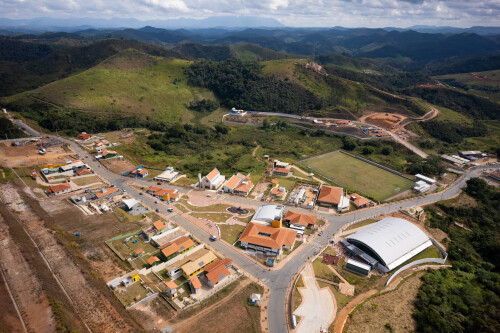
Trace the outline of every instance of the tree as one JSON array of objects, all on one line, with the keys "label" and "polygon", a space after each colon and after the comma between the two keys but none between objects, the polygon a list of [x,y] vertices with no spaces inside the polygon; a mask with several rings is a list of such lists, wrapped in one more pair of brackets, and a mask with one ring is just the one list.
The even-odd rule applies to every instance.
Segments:
[{"label": "tree", "polygon": [[374,148],[372,147],[364,147],[362,153],[365,155],[369,155],[373,153],[374,152]]},{"label": "tree", "polygon": [[352,137],[346,136],[344,136],[342,140],[343,144],[343,148],[346,150],[347,150],[351,151],[355,149],[357,145],[356,146],[356,142]]},{"label": "tree", "polygon": [[393,148],[389,146],[384,146],[381,151],[382,154],[387,156],[391,154],[393,152]]}]

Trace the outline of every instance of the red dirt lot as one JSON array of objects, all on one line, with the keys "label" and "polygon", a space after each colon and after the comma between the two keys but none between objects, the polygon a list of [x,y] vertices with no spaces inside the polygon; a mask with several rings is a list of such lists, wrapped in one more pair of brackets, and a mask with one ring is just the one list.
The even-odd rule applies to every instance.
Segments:
[{"label": "red dirt lot", "polygon": [[[57,314],[58,322],[65,320],[65,316],[59,312],[73,308],[78,317],[82,320],[84,326],[88,326],[92,330],[102,332],[122,332],[132,330],[137,326],[128,320],[124,310],[108,291],[104,283],[91,274],[88,274],[89,270],[88,263],[69,253],[70,248],[76,248],[78,244],[70,243],[67,249],[64,245],[64,239],[57,237],[62,235],[57,232],[57,228],[51,230],[46,227],[51,223],[52,217],[44,211],[39,202],[29,197],[15,186],[10,183],[0,187],[0,196],[10,212],[15,212],[17,218],[38,245],[33,250],[42,254],[44,259],[39,260],[41,265],[45,264],[45,268],[51,268],[51,273],[41,279],[43,284],[52,283],[59,293],[58,302],[68,302],[67,306],[63,304],[52,310]],[[79,321],[75,318],[67,320],[69,324]],[[74,222],[73,216],[66,217]],[[51,265],[46,265],[45,260]],[[85,330],[82,326],[79,330]]]},{"label": "red dirt lot", "polygon": [[0,332],[13,332],[15,333],[20,332],[24,332],[24,327],[20,319],[10,296],[9,295],[9,291],[6,283],[4,279],[2,274],[0,274],[0,304],[2,304],[2,310],[0,313]]},{"label": "red dirt lot", "polygon": [[36,165],[52,163],[60,163],[70,159],[73,152],[67,153],[61,146],[51,147],[47,148],[47,154],[42,156],[38,154],[39,148],[34,144],[28,144],[24,146],[12,146],[10,142],[0,143],[0,156],[1,158],[0,163],[6,167],[32,166]]}]

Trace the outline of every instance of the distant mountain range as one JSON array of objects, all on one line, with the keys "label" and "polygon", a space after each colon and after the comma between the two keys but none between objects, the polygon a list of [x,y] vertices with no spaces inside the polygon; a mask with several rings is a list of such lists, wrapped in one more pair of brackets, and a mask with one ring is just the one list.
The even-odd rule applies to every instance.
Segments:
[{"label": "distant mountain range", "polygon": [[12,20],[7,18],[2,18],[0,24],[0,28],[7,31],[30,32],[60,31],[71,32],[92,28],[97,29],[138,28],[146,26],[152,26],[160,28],[177,29],[185,28],[196,29],[214,28],[219,27],[233,29],[253,27],[266,27],[270,28],[285,27],[278,21],[271,18],[263,18],[248,16],[218,16],[202,19],[197,19],[185,18],[162,20],[140,20],[133,18],[113,18],[107,19],[85,18],[74,18],[68,19],[41,17],[42,18]]},{"label": "distant mountain range", "polygon": [[[204,29],[219,28],[225,30],[240,30],[246,28],[286,28],[283,24],[276,19],[250,16],[215,16],[202,19],[184,18],[160,20],[141,20],[134,18],[111,18],[107,19],[89,18],[63,18],[43,17],[28,19],[18,19],[0,18],[0,34],[6,34],[10,32],[30,32],[34,33],[49,32],[73,32],[88,29],[112,29],[139,28],[147,26],[169,29]],[[475,26],[468,28],[460,28],[448,26],[438,26],[417,25],[406,28],[394,27],[380,28],[387,31],[406,31],[411,30],[426,33],[456,34],[463,33],[472,33],[487,36],[500,34],[500,27]],[[326,28],[310,28],[307,30],[358,30],[362,28],[348,28],[338,26]]]}]

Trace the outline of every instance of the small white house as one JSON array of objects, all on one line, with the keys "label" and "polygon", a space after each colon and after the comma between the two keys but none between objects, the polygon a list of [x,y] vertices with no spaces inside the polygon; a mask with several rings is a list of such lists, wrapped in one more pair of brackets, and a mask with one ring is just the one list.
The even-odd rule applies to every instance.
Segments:
[{"label": "small white house", "polygon": [[423,193],[429,190],[430,190],[430,185],[424,181],[417,181],[415,184],[414,189],[413,187],[414,192],[419,193]]}]

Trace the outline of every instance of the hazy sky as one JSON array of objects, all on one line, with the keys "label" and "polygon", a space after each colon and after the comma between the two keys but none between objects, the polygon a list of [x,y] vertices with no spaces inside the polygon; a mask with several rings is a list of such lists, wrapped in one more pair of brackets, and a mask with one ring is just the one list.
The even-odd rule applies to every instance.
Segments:
[{"label": "hazy sky", "polygon": [[313,1],[305,0],[84,0],[0,0],[0,16],[13,19],[43,17],[56,17],[60,18],[81,17],[107,18],[118,17],[134,17],[140,19],[201,18],[224,15],[243,15],[275,18],[287,26],[314,26],[379,27],[390,26],[405,27],[422,24],[429,25],[446,25],[464,27],[475,25],[500,26],[500,0],[317,0]]}]

